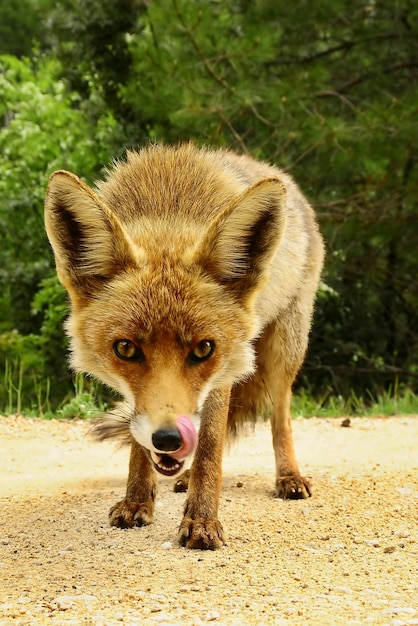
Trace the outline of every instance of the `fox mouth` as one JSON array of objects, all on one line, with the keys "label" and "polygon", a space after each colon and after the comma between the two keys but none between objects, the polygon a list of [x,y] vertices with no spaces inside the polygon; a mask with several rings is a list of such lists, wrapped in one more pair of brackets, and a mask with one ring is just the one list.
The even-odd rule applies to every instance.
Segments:
[{"label": "fox mouth", "polygon": [[168,454],[157,454],[153,451],[151,454],[153,465],[156,471],[160,474],[167,477],[172,477],[176,475],[182,471],[184,464],[184,460],[179,461]]}]

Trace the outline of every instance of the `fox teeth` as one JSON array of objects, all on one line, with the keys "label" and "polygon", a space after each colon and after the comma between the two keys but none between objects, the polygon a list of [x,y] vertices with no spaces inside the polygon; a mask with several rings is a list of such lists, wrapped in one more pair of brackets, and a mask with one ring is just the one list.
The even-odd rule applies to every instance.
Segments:
[{"label": "fox teeth", "polygon": [[180,467],[180,463],[178,463],[178,462],[169,466],[164,464],[161,460],[160,462],[157,463],[157,466],[161,469],[165,471],[178,471],[176,470]]},{"label": "fox teeth", "polygon": [[184,464],[184,461],[178,461],[169,455],[166,454],[162,455],[158,455],[152,452],[151,455],[154,466],[157,471],[167,477],[174,476],[180,472]]}]

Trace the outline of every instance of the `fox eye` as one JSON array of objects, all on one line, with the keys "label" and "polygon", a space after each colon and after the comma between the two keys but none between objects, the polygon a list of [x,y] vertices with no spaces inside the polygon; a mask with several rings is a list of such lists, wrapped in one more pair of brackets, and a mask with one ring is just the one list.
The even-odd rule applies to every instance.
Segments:
[{"label": "fox eye", "polygon": [[192,349],[188,356],[188,360],[190,364],[195,364],[203,362],[209,359],[212,355],[215,349],[215,342],[211,340],[202,340]]},{"label": "fox eye", "polygon": [[131,341],[126,339],[114,341],[113,348],[115,353],[117,357],[123,360],[128,361],[132,361],[143,362],[145,358],[142,350]]}]

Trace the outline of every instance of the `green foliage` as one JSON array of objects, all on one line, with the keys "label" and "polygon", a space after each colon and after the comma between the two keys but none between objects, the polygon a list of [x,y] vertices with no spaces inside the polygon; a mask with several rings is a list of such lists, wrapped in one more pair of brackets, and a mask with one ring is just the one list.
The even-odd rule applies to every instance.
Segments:
[{"label": "green foliage", "polygon": [[97,388],[97,383],[86,381],[82,375],[76,374],[74,381],[74,397],[70,398],[63,406],[56,411],[56,416],[63,419],[88,419],[97,417],[103,414],[106,409],[106,405],[99,400],[100,393]]},{"label": "green foliage", "polygon": [[44,360],[42,350],[42,338],[33,334],[22,336],[16,330],[0,335],[0,369],[2,373],[3,383],[0,387],[0,405],[6,413],[21,413],[23,408],[27,410],[34,410],[41,415],[50,409],[49,396],[49,385],[47,379],[43,378]]},{"label": "green foliage", "polygon": [[[112,68],[100,69],[100,59],[110,59],[89,44],[85,27],[81,41],[84,56],[95,55],[96,78],[86,93],[93,103],[104,94],[103,104],[118,117],[118,132],[126,135],[123,143],[142,142],[145,132],[152,140],[177,141],[191,138],[198,142],[226,146],[277,163],[291,171],[317,207],[329,250],[324,280],[333,291],[320,296],[308,361],[300,380],[305,386],[308,377],[317,389],[331,385],[345,397],[353,387],[357,393],[390,385],[396,375],[413,386],[417,381],[418,315],[418,282],[414,279],[416,272],[417,159],[418,37],[418,9],[407,0],[392,3],[387,0],[372,6],[364,0],[310,3],[287,5],[260,0],[256,2],[203,0],[195,3],[184,0],[148,3],[148,11],[138,10],[136,23],[130,16],[123,35],[123,57],[129,59],[117,90],[117,102],[99,89]],[[95,3],[74,4],[80,23],[92,25],[93,18],[85,11]],[[110,2],[104,8],[108,22],[117,10]],[[104,19],[102,14],[97,24],[100,33]],[[71,53],[81,54],[74,46]]]},{"label": "green foliage", "polygon": [[11,57],[3,57],[0,61],[0,116],[6,120],[0,131],[0,230],[2,234],[2,245],[0,249],[0,301],[2,312],[0,323],[0,331],[14,329],[24,333],[38,332],[39,319],[32,315],[31,303],[38,289],[39,282],[52,271],[52,254],[44,231],[43,216],[43,202],[48,176],[54,169],[65,168],[82,172],[84,176],[90,177],[98,172],[103,160],[107,161],[99,142],[93,141],[88,122],[77,107],[78,96],[67,92],[62,81],[57,78],[58,67],[55,61],[43,60],[36,64],[26,61],[19,61]]},{"label": "green foliage", "polygon": [[[4,386],[0,387],[0,405],[6,413],[20,413],[23,409],[40,414],[47,413],[57,406],[67,394],[71,380],[66,359],[67,342],[62,329],[64,320],[68,312],[67,296],[64,289],[55,277],[42,280],[40,288],[34,299],[33,313],[42,320],[39,333],[23,335],[15,329],[0,334],[0,371],[4,372]],[[51,398],[51,381],[53,381],[53,393]]]},{"label": "green foliage", "polygon": [[[48,176],[54,169],[65,168],[82,172],[87,176],[93,176],[108,159],[100,147],[100,141],[92,138],[88,121],[78,107],[79,96],[67,92],[62,81],[57,78],[58,65],[54,60],[40,59],[36,62],[18,60],[12,57],[3,57],[0,61],[0,115],[6,121],[0,131],[0,229],[2,236],[0,251],[0,370],[6,378],[4,390],[0,390],[0,406],[32,409],[38,404],[40,411],[59,404],[68,391],[71,380],[66,361],[66,344],[61,326],[67,309],[64,292],[55,279],[42,280],[54,273],[52,254],[44,231],[43,216],[43,202]],[[48,381],[53,381],[52,390],[42,397],[41,388],[49,385]]]},{"label": "green foliage", "polygon": [[[28,391],[29,371],[37,372],[38,379],[51,380],[51,391],[44,395],[41,404],[58,406],[71,390],[69,375],[64,374],[66,343],[60,328],[65,312],[65,299],[53,279],[52,257],[43,231],[42,208],[46,180],[53,169],[67,168],[91,180],[112,157],[122,155],[125,148],[152,140],[171,142],[187,140],[227,147],[273,162],[291,172],[317,209],[329,251],[307,361],[298,382],[299,396],[307,389],[337,406],[339,396],[356,411],[355,400],[388,394],[397,398],[397,385],[416,391],[418,372],[418,298],[416,228],[418,187],[417,153],[418,117],[418,5],[410,1],[323,0],[309,3],[275,3],[268,0],[204,0],[124,1],[123,6],[110,0],[63,0],[52,5],[48,0],[33,0],[33,6],[47,14],[42,35],[35,25],[28,27],[42,56],[33,53],[32,60],[19,61],[10,56],[0,61],[0,179],[0,367],[9,382],[0,404],[37,405],[37,393]],[[0,9],[0,34],[14,28],[18,17],[9,0]],[[31,23],[33,12],[21,17],[23,31]]]},{"label": "green foliage", "polygon": [[3,0],[0,4],[0,55],[5,54],[13,55],[19,58],[30,55],[34,47],[43,46],[45,33],[44,22],[48,13],[52,8],[55,2],[51,0],[20,0],[16,2],[8,0]]}]

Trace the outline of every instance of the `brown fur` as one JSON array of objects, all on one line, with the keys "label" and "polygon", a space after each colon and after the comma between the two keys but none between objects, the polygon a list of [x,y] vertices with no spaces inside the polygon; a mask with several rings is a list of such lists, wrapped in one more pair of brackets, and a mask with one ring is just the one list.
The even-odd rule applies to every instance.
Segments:
[{"label": "brown fur", "polygon": [[[272,430],[276,464],[276,495],[285,498],[309,497],[310,485],[300,474],[293,450],[290,409],[291,386],[305,356],[315,296],[323,260],[323,247],[312,209],[289,176],[275,168],[229,152],[198,149],[190,144],[174,147],[151,146],[139,152],[129,152],[126,163],[117,163],[95,192],[72,173],[60,171],[51,176],[46,198],[45,218],[48,235],[55,253],[58,276],[69,292],[72,308],[66,328],[71,340],[72,367],[93,375],[122,394],[127,401],[96,427],[99,439],[116,436],[132,443],[127,496],[110,511],[110,523],[124,527],[147,524],[152,520],[157,481],[146,438],[160,429],[174,428],[179,415],[193,416],[200,423],[198,444],[190,472],[177,480],[176,490],[189,489],[179,535],[181,544],[193,548],[218,548],[225,540],[217,515],[221,481],[222,454],[228,430],[233,433],[248,419],[252,420],[273,403]],[[134,362],[118,358],[114,348],[117,340],[130,340],[142,355]],[[206,339],[216,343],[211,357],[196,364],[190,360],[196,346]]]}]

